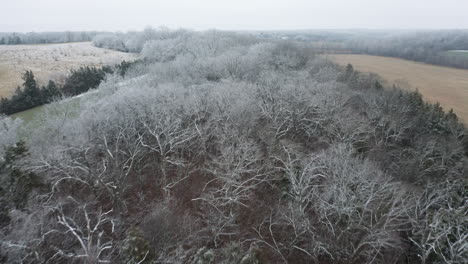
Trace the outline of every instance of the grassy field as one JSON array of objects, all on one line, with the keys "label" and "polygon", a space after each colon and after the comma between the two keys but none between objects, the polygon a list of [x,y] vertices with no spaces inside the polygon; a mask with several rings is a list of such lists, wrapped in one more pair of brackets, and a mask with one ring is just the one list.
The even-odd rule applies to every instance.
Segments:
[{"label": "grassy field", "polygon": [[425,64],[394,58],[376,56],[347,54],[339,54],[335,55],[326,55],[332,60],[342,65],[346,65],[350,63],[358,70],[364,72],[375,72],[391,83],[408,83],[412,89],[417,89],[421,92],[425,99],[431,102],[438,102],[447,110],[453,108],[455,112],[465,124],[468,124],[468,70],[464,70]]},{"label": "grassy field", "polygon": [[13,119],[19,118],[23,120],[20,132],[19,132],[22,138],[26,139],[34,132],[34,128],[38,127],[43,125],[46,118],[63,116],[74,117],[78,115],[77,111],[82,99],[87,100],[96,93],[96,90],[92,90],[78,96],[73,97],[64,99],[47,105],[43,105],[30,109],[11,115]]},{"label": "grassy field", "polygon": [[468,50],[450,50],[452,51],[447,51],[447,55],[448,54],[452,56],[457,56],[468,57]]},{"label": "grassy field", "polygon": [[44,107],[43,105],[32,108],[18,113],[12,114],[11,117],[16,118],[21,118],[23,121],[28,122],[32,121],[36,115],[40,115],[43,111]]},{"label": "grassy field", "polygon": [[96,48],[89,42],[82,42],[80,43],[50,44],[46,45],[0,45],[0,97],[8,97],[13,93],[17,86],[22,84],[21,75],[27,70],[32,70],[37,80],[40,85],[46,84],[49,80],[53,80],[59,83],[63,82],[65,76],[69,73],[70,69],[75,69],[85,65],[92,66],[99,66],[119,63],[123,60],[134,60],[137,55],[105,49]]}]

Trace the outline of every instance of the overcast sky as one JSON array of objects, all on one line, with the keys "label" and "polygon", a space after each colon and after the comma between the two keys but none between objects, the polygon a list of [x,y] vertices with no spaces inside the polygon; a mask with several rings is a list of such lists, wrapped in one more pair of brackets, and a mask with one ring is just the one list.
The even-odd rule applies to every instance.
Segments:
[{"label": "overcast sky", "polygon": [[163,25],[173,28],[204,29],[216,28],[221,29],[263,30],[272,29],[341,29],[358,28],[381,29],[425,29],[468,28],[468,0],[237,0],[233,1],[215,0],[0,0],[0,32],[11,32],[83,30],[106,30],[115,31],[140,30],[147,26],[157,27]]}]

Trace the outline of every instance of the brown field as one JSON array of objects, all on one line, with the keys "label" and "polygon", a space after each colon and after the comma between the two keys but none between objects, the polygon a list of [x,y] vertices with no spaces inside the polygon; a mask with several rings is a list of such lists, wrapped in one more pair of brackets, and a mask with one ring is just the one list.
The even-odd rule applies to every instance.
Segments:
[{"label": "brown field", "polygon": [[418,89],[426,100],[433,102],[439,102],[444,109],[448,110],[452,108],[464,123],[468,125],[468,70],[464,70],[446,67],[437,66],[409,61],[395,58],[365,55],[338,54],[336,55],[327,55],[329,58],[342,65],[352,64],[355,69],[364,72],[373,72],[378,74],[391,84],[394,83],[408,83],[412,89]]},{"label": "brown field", "polygon": [[62,82],[71,69],[75,69],[85,65],[92,66],[100,66],[119,63],[123,60],[134,60],[137,56],[132,54],[94,47],[90,42],[82,42],[80,43],[52,44],[46,45],[0,45],[0,97],[7,97],[12,95],[17,86],[22,84],[21,75],[27,70],[32,70],[37,80],[40,85],[46,84],[50,80]]}]

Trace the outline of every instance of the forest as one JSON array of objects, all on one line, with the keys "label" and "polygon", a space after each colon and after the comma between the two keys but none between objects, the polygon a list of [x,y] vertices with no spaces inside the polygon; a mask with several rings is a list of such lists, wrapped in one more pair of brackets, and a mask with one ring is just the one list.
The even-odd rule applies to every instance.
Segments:
[{"label": "forest", "polygon": [[[69,95],[82,93],[82,99],[72,115],[59,110],[54,102],[45,106],[47,110],[37,123],[24,125],[21,120],[4,116],[0,117],[0,263],[188,263],[205,264],[327,263],[342,264],[377,263],[401,264],[412,263],[468,263],[468,174],[468,132],[454,112],[443,110],[439,105],[425,102],[419,93],[388,85],[377,75],[358,72],[351,65],[341,67],[319,55],[309,42],[262,37],[249,33],[155,29],[149,28],[141,32],[98,34],[93,41],[95,46],[141,53],[143,59],[135,64],[124,64],[125,72],[108,73],[92,94],[70,88]],[[24,89],[28,87],[33,73],[26,73]]]}]

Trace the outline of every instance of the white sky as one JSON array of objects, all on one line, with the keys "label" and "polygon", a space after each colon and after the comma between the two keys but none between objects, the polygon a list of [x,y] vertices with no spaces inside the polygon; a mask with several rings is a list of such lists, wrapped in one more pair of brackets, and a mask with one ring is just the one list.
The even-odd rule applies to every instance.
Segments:
[{"label": "white sky", "polygon": [[468,0],[238,0],[232,1],[214,0],[23,0],[0,0],[0,32],[58,31],[99,30],[119,31],[140,30],[147,26],[157,27],[163,25],[173,28],[206,29],[214,28],[221,29],[265,30],[270,29],[339,29],[358,28],[381,29],[417,29],[468,28]]}]

